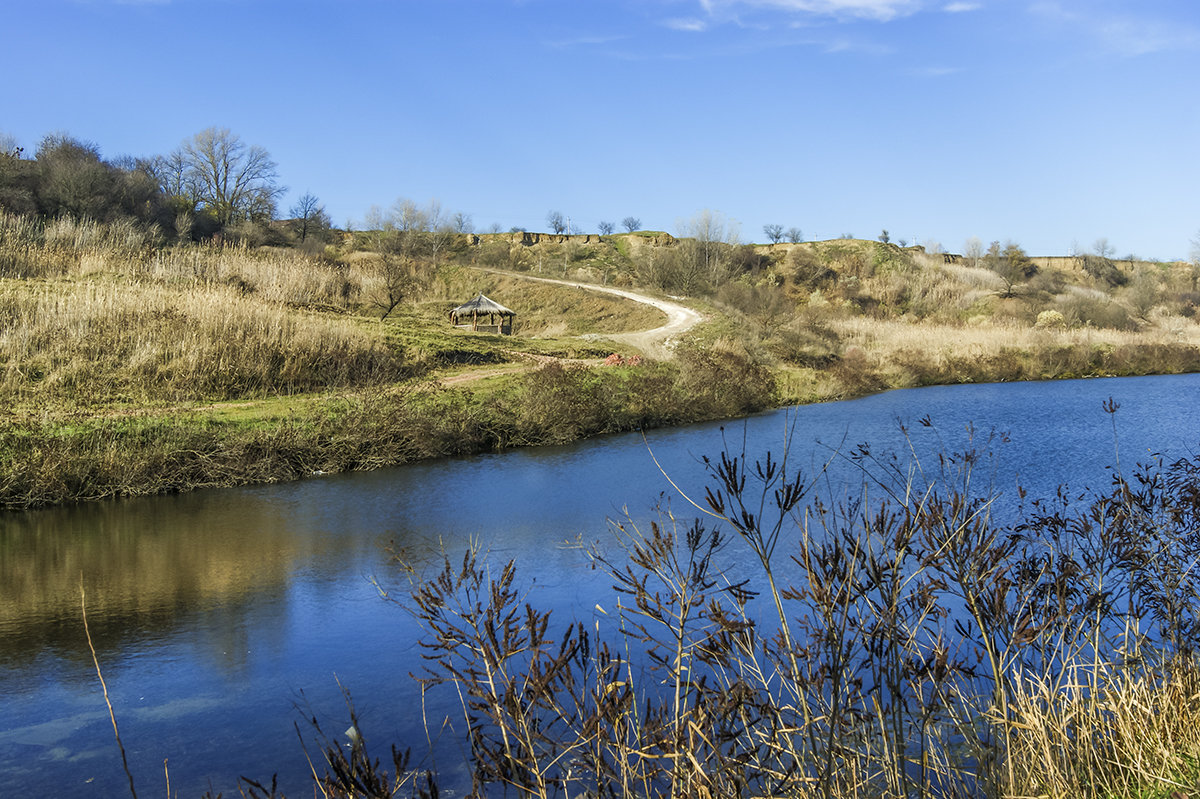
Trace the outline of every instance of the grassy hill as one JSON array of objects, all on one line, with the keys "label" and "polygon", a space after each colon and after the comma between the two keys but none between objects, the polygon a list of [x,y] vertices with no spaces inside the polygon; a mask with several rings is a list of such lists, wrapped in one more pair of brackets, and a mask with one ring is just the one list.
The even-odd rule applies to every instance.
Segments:
[{"label": "grassy hill", "polygon": [[[652,231],[601,237],[519,233],[486,235],[352,233],[318,247],[255,247],[242,243],[172,245],[135,223],[98,224],[0,215],[0,504],[12,507],[282,479],[504,447],[564,441],[604,432],[733,416],[784,403],[841,398],[887,388],[942,383],[1189,371],[1200,369],[1196,265],[1026,258],[1019,250],[967,260],[857,239],[762,247],[683,239]],[[605,363],[605,356],[636,352],[603,336],[662,324],[659,310],[616,297],[521,278],[526,275],[563,278],[685,298],[709,317],[665,362]],[[518,312],[514,337],[499,337],[452,328],[446,312],[481,291]]]}]

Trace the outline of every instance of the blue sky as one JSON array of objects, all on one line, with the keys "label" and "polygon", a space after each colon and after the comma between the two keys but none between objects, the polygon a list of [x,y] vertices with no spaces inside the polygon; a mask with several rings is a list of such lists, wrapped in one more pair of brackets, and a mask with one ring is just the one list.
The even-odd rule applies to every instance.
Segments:
[{"label": "blue sky", "polygon": [[402,197],[470,214],[478,230],[498,224],[545,231],[547,211],[558,210],[584,233],[632,214],[647,228],[671,231],[703,208],[718,211],[740,227],[742,241],[762,241],[766,222],[799,227],[807,238],[890,236],[962,250],[965,239],[1014,240],[1033,254],[1065,254],[1106,237],[1119,254],[1165,259],[1186,257],[1200,224],[1200,4],[1190,0],[347,0],[0,0],[5,30],[0,64],[0,128],[32,152],[42,135],[61,131],[97,143],[105,156],[165,154],[205,127],[225,127],[270,151],[289,190],[281,211],[307,190],[321,198],[336,224],[361,223],[371,205],[387,206]]}]

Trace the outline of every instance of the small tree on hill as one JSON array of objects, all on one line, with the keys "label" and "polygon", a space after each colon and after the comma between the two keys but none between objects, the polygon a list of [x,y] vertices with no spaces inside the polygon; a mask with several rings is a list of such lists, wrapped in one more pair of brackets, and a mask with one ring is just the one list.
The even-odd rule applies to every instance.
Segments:
[{"label": "small tree on hill", "polygon": [[289,210],[293,226],[299,234],[301,243],[305,243],[309,236],[321,236],[331,225],[330,219],[323,206],[315,195],[305,192]]},{"label": "small tree on hill", "polygon": [[768,239],[774,244],[776,244],[780,242],[784,234],[782,225],[776,224],[767,224],[763,226],[763,230]]},{"label": "small tree on hill", "polygon": [[562,234],[566,229],[566,225],[562,213],[556,210],[553,210],[548,213],[546,218],[552,232],[556,234]]},{"label": "small tree on hill", "polygon": [[1004,288],[1000,295],[1005,298],[1012,298],[1019,293],[1019,286],[1037,273],[1038,269],[1022,248],[1014,242],[1007,242],[1002,250],[999,241],[993,241],[983,259],[984,266],[999,274],[1004,282]]},{"label": "small tree on hill", "polygon": [[628,216],[620,222],[627,232],[631,233],[641,229],[641,222],[639,218]]},{"label": "small tree on hill", "polygon": [[973,267],[978,266],[984,255],[983,242],[977,237],[972,236],[966,240],[965,245],[964,255],[969,265]]},{"label": "small tree on hill", "polygon": [[599,231],[601,235],[609,235],[613,233],[615,227],[614,223],[607,221],[600,221],[598,227]]},{"label": "small tree on hill", "polygon": [[798,228],[793,226],[786,231],[785,235],[789,242],[794,243],[799,243],[803,241],[803,236],[802,231]]}]

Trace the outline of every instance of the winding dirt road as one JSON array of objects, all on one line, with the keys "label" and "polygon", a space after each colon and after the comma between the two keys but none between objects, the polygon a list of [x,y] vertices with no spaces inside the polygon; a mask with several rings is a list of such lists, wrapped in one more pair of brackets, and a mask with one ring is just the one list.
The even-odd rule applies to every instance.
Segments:
[{"label": "winding dirt road", "polygon": [[535,277],[519,273],[495,271],[498,273],[522,279],[555,284],[613,295],[655,307],[667,314],[668,324],[650,330],[613,334],[588,334],[582,337],[592,340],[603,339],[625,342],[642,350],[646,355],[658,359],[671,358],[670,344],[673,339],[691,329],[704,318],[700,313],[683,305],[621,289],[579,282],[548,278]]}]

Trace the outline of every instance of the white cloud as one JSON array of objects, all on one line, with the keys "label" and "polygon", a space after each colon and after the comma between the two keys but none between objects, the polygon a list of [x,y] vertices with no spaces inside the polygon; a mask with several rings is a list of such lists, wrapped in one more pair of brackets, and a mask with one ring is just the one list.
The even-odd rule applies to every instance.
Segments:
[{"label": "white cloud", "polygon": [[963,70],[959,67],[930,66],[911,69],[908,73],[917,77],[938,78],[961,73]]},{"label": "white cloud", "polygon": [[1127,18],[1114,18],[1105,20],[1097,20],[1095,26],[1096,34],[1115,52],[1133,55],[1139,55],[1170,50],[1193,49],[1200,45],[1200,32],[1193,27],[1150,20]]},{"label": "white cloud", "polygon": [[982,8],[982,3],[974,2],[951,2],[943,7],[943,11],[950,13],[960,13],[976,11]]},{"label": "white cloud", "polygon": [[704,20],[696,18],[674,18],[663,21],[663,25],[673,30],[688,32],[702,32],[708,28],[708,23]]},{"label": "white cloud", "polygon": [[548,46],[559,49],[570,49],[578,47],[601,47],[625,40],[627,36],[584,36],[580,37],[546,42]]},{"label": "white cloud", "polygon": [[735,7],[747,7],[838,18],[853,18],[886,21],[916,13],[925,5],[925,0],[701,0],[702,7],[712,16],[717,16]]},{"label": "white cloud", "polygon": [[1080,34],[1097,40],[1108,50],[1117,54],[1134,56],[1173,50],[1192,50],[1200,48],[1200,30],[1192,23],[1099,11],[1093,6],[1078,6],[1087,10],[1076,10],[1059,2],[1037,2],[1030,6],[1030,12],[1052,23],[1072,28]]}]

